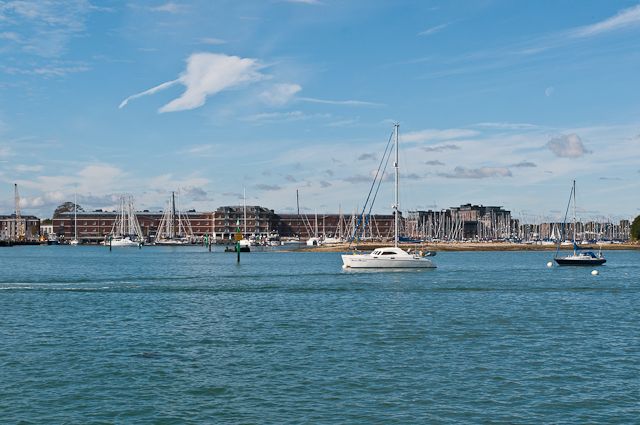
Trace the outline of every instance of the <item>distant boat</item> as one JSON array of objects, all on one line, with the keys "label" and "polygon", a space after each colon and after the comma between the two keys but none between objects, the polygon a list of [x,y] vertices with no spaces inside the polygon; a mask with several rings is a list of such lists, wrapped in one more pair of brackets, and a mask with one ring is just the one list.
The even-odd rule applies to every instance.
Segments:
[{"label": "distant boat", "polygon": [[360,268],[381,269],[434,268],[437,266],[429,259],[422,255],[418,252],[410,253],[398,247],[399,233],[398,211],[399,207],[399,169],[398,165],[399,157],[398,151],[399,139],[399,124],[394,124],[395,146],[395,160],[394,164],[395,172],[395,202],[393,206],[394,212],[394,247],[375,248],[370,254],[350,254],[342,255],[343,268]]},{"label": "distant boat", "polygon": [[558,254],[560,247],[560,243],[558,243],[554,259],[558,265],[567,266],[596,266],[604,264],[606,260],[600,250],[597,254],[591,251],[586,251],[585,248],[580,248],[576,242],[576,200],[575,181],[574,179],[571,192],[563,226],[563,232],[566,225],[566,219],[570,205],[573,203],[573,228],[572,239],[573,253],[559,258]]},{"label": "distant boat", "polygon": [[107,246],[116,247],[137,247],[143,245],[143,240],[142,231],[136,216],[132,197],[125,198],[123,195],[120,200],[120,205],[118,215],[115,220],[110,233],[106,238],[103,244]]},{"label": "distant boat", "polygon": [[79,245],[79,242],[77,236],[77,193],[74,193],[74,239],[70,241],[70,245],[74,246]]}]

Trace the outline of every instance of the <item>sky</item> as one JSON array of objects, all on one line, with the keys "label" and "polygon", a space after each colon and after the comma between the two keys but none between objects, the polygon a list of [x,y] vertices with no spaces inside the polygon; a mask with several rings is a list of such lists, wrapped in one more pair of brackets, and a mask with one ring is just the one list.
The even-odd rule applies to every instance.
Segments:
[{"label": "sky", "polygon": [[[118,1],[76,0],[0,1],[0,214],[14,212],[14,182],[19,186],[22,213],[50,218],[56,206],[75,197],[86,210],[115,208],[120,194],[133,194],[137,209],[162,210],[172,191],[179,191],[181,208],[208,212],[222,205],[241,205],[244,189],[247,204],[264,206],[281,213],[296,212],[296,189],[302,211],[324,213],[351,212],[362,207],[395,122],[400,124],[400,210],[441,209],[467,203],[502,206],[526,221],[563,217],[572,183],[576,179],[578,213],[581,218],[628,219],[640,214],[640,1],[535,1],[492,0],[458,1],[400,0]],[[372,211],[389,214],[394,203],[391,164]]]}]

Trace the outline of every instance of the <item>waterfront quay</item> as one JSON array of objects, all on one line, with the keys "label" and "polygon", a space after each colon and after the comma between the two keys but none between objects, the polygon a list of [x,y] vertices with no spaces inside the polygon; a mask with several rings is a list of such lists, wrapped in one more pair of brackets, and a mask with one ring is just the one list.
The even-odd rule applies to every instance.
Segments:
[{"label": "waterfront quay", "polygon": [[[221,206],[211,212],[190,210],[180,213],[188,222],[197,240],[210,236],[217,243],[230,243],[239,229],[246,237],[266,238],[275,235],[304,241],[310,238],[336,238],[378,242],[390,239],[393,233],[393,214],[334,214],[278,213],[267,207],[255,205],[245,206]],[[429,243],[467,243],[497,241],[503,247],[507,241],[530,244],[532,249],[545,249],[549,241],[564,240],[573,233],[573,224],[556,222],[523,223],[502,207],[464,204],[458,207],[436,211],[432,210],[399,212],[400,231],[404,239]],[[80,243],[100,243],[111,233],[118,215],[116,211],[95,210],[91,211],[69,211],[54,213],[52,220],[41,220],[34,216],[21,216],[18,220],[15,214],[0,216],[0,242],[45,242],[52,237],[62,242],[73,239],[76,231]],[[586,222],[575,222],[575,230],[578,240],[588,242],[625,242],[629,240],[630,230],[630,220],[622,220],[617,223],[591,220]],[[163,215],[162,211],[143,210],[135,213],[145,239],[150,242],[155,238]]]}]

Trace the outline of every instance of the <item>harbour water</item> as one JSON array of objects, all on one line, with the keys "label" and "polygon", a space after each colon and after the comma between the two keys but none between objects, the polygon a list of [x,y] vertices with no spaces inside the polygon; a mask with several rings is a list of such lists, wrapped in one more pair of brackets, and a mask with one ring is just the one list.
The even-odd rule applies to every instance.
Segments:
[{"label": "harbour water", "polygon": [[0,251],[0,423],[461,423],[636,423],[640,417],[640,285],[638,274],[640,251],[606,251],[608,262],[592,277],[590,268],[546,268],[553,252],[446,252],[434,257],[439,269],[402,272],[344,272],[339,253],[285,252],[244,253],[238,266],[234,254],[210,253],[200,247],[179,248],[159,247],[108,249],[101,247],[38,246],[5,248]]}]

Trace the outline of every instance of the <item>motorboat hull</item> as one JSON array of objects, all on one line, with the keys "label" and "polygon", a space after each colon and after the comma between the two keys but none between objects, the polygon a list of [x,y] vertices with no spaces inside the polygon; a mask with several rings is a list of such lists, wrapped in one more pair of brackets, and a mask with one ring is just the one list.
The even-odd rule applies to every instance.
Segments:
[{"label": "motorboat hull", "polygon": [[421,255],[410,254],[398,248],[389,248],[385,249],[378,249],[370,254],[348,254],[342,255],[343,268],[347,269],[351,268],[366,269],[413,269],[436,268],[436,265],[429,259]]},{"label": "motorboat hull", "polygon": [[556,264],[563,266],[596,266],[604,264],[607,260],[603,258],[570,258],[564,257],[566,258],[555,258]]},{"label": "motorboat hull", "polygon": [[111,239],[111,241],[108,240],[104,242],[105,247],[106,246],[117,247],[138,247],[143,244],[139,243],[141,242],[134,241],[127,237],[125,238],[115,238]]}]

